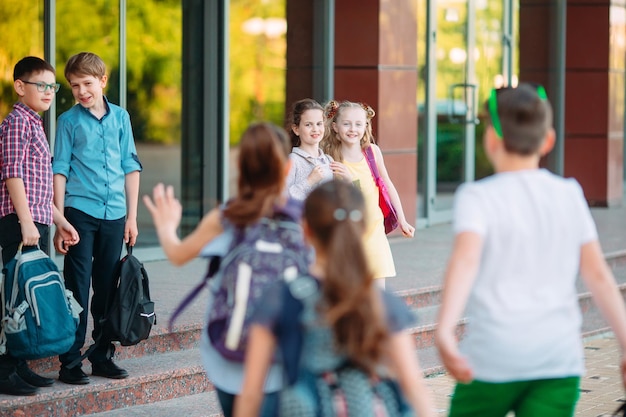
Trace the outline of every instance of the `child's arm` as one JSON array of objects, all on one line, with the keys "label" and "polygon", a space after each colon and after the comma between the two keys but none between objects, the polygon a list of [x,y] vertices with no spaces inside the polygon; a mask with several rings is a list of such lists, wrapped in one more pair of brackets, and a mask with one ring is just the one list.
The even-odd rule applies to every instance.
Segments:
[{"label": "child's arm", "polygon": [[12,178],[7,178],[5,181],[11,201],[14,207],[19,220],[22,237],[22,243],[26,246],[34,246],[38,244],[40,236],[39,232],[32,218],[24,184],[23,179],[18,177],[14,177]]},{"label": "child's arm", "polygon": [[67,178],[61,174],[55,174],[53,177],[53,186],[54,204],[60,213],[64,213],[64,209],[66,185]]},{"label": "child's arm", "polygon": [[251,325],[248,341],[245,360],[243,385],[240,394],[236,397],[233,416],[236,417],[245,417],[258,415],[263,401],[264,395],[263,387],[270,364],[275,350],[276,342],[274,336],[268,328],[257,324]]},{"label": "child's arm", "polygon": [[415,354],[415,348],[411,338],[407,332],[400,332],[391,335],[389,342],[388,351],[391,368],[397,378],[403,393],[411,405],[416,415],[429,417],[434,415],[434,406],[432,400],[432,395],[424,381],[423,374],[416,355]]},{"label": "child's arm", "polygon": [[472,378],[472,371],[467,361],[460,353],[458,349],[458,341],[456,335],[457,324],[463,312],[479,267],[483,244],[483,239],[479,234],[472,232],[462,232],[456,235],[451,256],[446,271],[441,304],[438,317],[438,323],[435,336],[435,341],[444,365],[450,374],[460,382],[469,382]]},{"label": "child's arm", "polygon": [[348,169],[343,163],[335,161],[332,161],[330,164],[331,169],[335,177],[340,178],[338,179],[343,179],[349,182],[353,182],[353,179],[352,175]]},{"label": "child's arm", "polygon": [[174,191],[172,186],[165,187],[162,183],[154,187],[153,201],[146,194],[142,199],[152,216],[160,243],[168,259],[175,265],[182,265],[197,256],[205,245],[223,232],[221,224],[221,215],[219,209],[215,208],[205,215],[195,229],[181,241],[176,232],[182,216],[182,207],[180,203],[174,196]]},{"label": "child's arm", "polygon": [[55,249],[63,255],[67,254],[68,247],[77,244],[80,239],[78,232],[75,229],[67,220],[53,203],[53,220],[56,226],[57,226],[53,240]]},{"label": "child's arm", "polygon": [[291,156],[294,154],[290,154],[290,158],[292,162],[290,169],[286,178],[286,188],[290,197],[297,200],[304,200],[310,187],[308,181],[303,181],[297,182],[296,179],[299,167],[298,158],[303,159],[298,156]]},{"label": "child's arm", "polygon": [[374,152],[376,163],[379,173],[385,184],[392,204],[396,211],[400,227],[404,236],[409,237],[413,237],[415,229],[413,226],[408,223],[404,214],[401,201],[396,189],[391,180],[386,169],[383,156],[380,149],[376,144],[371,144],[372,148]]},{"label": "child's arm", "polygon": [[124,242],[133,246],[135,245],[138,234],[137,219],[137,210],[139,189],[140,175],[140,171],[133,171],[125,175],[125,188],[127,211],[124,234]]},{"label": "child's arm", "polygon": [[581,250],[580,273],[587,287],[591,292],[594,300],[612,329],[621,348],[622,352],[622,357],[620,362],[620,366],[623,385],[626,387],[626,309],[624,306],[624,300],[617,286],[613,275],[603,256],[599,242],[595,240],[582,246]]},{"label": "child's arm", "polygon": [[[61,174],[53,174],[53,203],[54,201],[55,212],[62,216],[64,212],[65,195],[67,178]],[[66,243],[64,241],[64,236],[57,230],[53,239],[54,246],[57,251],[63,254],[67,253]],[[55,219],[55,224],[57,223]]]}]

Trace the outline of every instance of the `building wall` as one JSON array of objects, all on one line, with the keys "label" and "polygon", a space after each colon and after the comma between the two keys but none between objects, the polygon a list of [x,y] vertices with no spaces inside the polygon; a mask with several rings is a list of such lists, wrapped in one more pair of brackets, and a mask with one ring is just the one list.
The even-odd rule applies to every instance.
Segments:
[{"label": "building wall", "polygon": [[[334,99],[368,103],[378,113],[373,120],[374,134],[383,152],[387,169],[401,199],[406,217],[412,223],[416,216],[417,162],[417,56],[416,47],[417,41],[416,0],[342,0],[335,2],[335,36]],[[287,14],[288,28],[287,65],[287,105],[297,99],[313,95],[312,86],[307,80],[311,78],[314,67],[311,51],[313,40],[312,13],[305,7],[297,7],[288,1]]]},{"label": "building wall", "polygon": [[[623,196],[623,162],[626,38],[625,26],[626,18],[626,7],[622,2],[578,0],[567,0],[565,41],[566,45],[565,86],[564,176],[576,178],[581,184],[590,205],[603,206],[622,205]],[[548,84],[557,69],[552,55],[555,49],[555,34],[551,32],[555,17],[556,1],[520,0],[520,80],[531,80]]]}]

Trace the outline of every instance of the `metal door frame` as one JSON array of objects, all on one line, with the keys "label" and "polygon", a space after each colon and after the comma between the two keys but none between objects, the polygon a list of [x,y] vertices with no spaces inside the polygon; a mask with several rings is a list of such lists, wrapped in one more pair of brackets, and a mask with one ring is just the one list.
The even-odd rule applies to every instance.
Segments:
[{"label": "metal door frame", "polygon": [[[427,1],[426,54],[426,83],[425,112],[426,134],[424,152],[426,152],[426,178],[424,182],[424,217],[417,220],[418,227],[423,227],[450,222],[453,214],[451,209],[436,209],[437,187],[437,163],[436,159],[437,133],[436,87],[437,67],[436,51],[437,41],[437,20],[438,0]],[[458,86],[462,85],[477,92],[475,77],[475,62],[472,58],[476,43],[476,0],[467,0],[467,60],[465,76],[465,80],[459,80]],[[502,36],[503,60],[503,70],[509,83],[512,75],[512,58],[514,45],[513,38],[513,14],[514,0],[503,0],[503,32]],[[468,121],[464,139],[464,181],[473,181],[475,177],[475,124]],[[475,112],[478,106],[476,94],[470,95],[469,101],[475,101],[468,106],[469,112]]]}]

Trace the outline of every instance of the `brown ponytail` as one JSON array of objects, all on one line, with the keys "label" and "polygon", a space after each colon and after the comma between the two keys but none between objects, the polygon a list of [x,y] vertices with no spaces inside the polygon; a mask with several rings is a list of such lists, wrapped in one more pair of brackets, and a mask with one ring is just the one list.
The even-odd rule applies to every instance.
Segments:
[{"label": "brown ponytail", "polygon": [[238,190],[237,196],[229,202],[224,210],[224,215],[229,221],[237,226],[242,227],[255,222],[261,217],[270,215],[273,208],[283,191],[290,148],[288,137],[285,130],[270,123],[254,123],[243,134],[240,142]]},{"label": "brown ponytail", "polygon": [[305,200],[304,217],[314,237],[319,243],[326,256],[326,273],[322,286],[323,295],[321,308],[328,323],[332,329],[337,346],[356,364],[368,372],[373,372],[383,353],[383,346],[389,334],[386,324],[385,315],[381,297],[367,264],[362,244],[362,236],[365,229],[364,214],[365,209],[363,196],[357,188],[341,180],[334,180],[318,186]]}]

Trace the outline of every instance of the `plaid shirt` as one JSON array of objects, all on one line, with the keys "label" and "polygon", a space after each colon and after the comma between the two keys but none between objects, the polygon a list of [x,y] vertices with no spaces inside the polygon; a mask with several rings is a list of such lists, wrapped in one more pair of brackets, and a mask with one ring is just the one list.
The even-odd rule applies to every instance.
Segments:
[{"label": "plaid shirt", "polygon": [[44,131],[41,117],[35,112],[23,103],[19,102],[14,105],[13,110],[0,125],[0,177],[2,184],[0,191],[0,218],[15,212],[5,181],[10,178],[22,178],[25,187],[26,195],[33,221],[51,226],[53,217],[53,203],[52,160],[49,145]]}]

